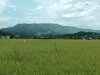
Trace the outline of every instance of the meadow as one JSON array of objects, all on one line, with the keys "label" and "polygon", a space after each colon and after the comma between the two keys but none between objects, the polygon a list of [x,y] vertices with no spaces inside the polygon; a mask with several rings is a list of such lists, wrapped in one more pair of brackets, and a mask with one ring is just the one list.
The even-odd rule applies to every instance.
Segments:
[{"label": "meadow", "polygon": [[23,42],[24,39],[0,39],[0,75],[100,75],[100,40],[53,40],[46,40],[36,39],[38,40],[32,39],[26,39],[26,42]]}]

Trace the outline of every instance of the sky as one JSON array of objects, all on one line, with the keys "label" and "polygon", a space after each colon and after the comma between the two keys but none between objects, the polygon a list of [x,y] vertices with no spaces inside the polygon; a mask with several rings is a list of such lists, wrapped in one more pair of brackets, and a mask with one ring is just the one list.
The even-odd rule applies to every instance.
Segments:
[{"label": "sky", "polygon": [[23,23],[55,23],[66,26],[72,26],[80,28],[87,28],[96,30],[100,30],[100,0],[0,0],[0,28],[3,28],[15,26],[16,24]]}]

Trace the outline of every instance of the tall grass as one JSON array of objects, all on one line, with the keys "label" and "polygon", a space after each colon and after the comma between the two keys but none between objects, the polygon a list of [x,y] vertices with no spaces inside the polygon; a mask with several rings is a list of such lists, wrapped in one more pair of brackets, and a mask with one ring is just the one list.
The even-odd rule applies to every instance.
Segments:
[{"label": "tall grass", "polygon": [[0,40],[0,75],[100,75],[100,41],[98,40],[35,40],[31,39],[27,40],[26,38],[26,42],[23,42],[23,39],[12,39],[6,40],[6,39],[4,40]]}]

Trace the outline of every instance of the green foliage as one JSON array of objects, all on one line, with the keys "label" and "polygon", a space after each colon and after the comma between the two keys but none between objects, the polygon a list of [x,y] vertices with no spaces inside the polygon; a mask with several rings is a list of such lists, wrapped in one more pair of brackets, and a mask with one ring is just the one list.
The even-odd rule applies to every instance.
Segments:
[{"label": "green foliage", "polygon": [[82,37],[86,38],[87,39],[90,37],[94,39],[99,39],[100,37],[100,33],[92,32],[86,32],[80,31],[80,32],[72,34],[69,34],[59,35],[56,37],[63,38],[71,38],[72,40],[73,37],[77,39],[82,39]]},{"label": "green foliage", "polygon": [[55,47],[54,51],[57,52],[58,52],[57,45],[55,42]]},{"label": "green foliage", "polygon": [[0,74],[3,75],[100,75],[100,41],[98,40],[40,40],[26,39],[26,42],[23,42],[24,39],[10,39],[6,40],[2,39],[1,41],[0,39]]},{"label": "green foliage", "polygon": [[84,29],[73,27],[68,26],[64,26],[57,24],[48,23],[34,24],[36,23],[32,24],[27,24],[23,23],[25,24],[17,24],[16,26],[7,28],[3,28],[3,30],[10,32],[17,32],[21,34],[24,34],[30,36],[34,36],[44,34],[71,34],[76,33],[81,31],[90,32],[100,32],[100,31],[96,30],[88,29]]},{"label": "green foliage", "polygon": [[19,52],[16,48],[17,47],[13,48],[13,52],[9,53],[6,53],[6,55],[9,62],[11,60],[17,62],[22,62],[24,59],[24,55]]},{"label": "green foliage", "polygon": [[8,36],[8,35],[12,37],[13,36],[15,36],[11,33],[7,32],[0,29],[0,36]]}]

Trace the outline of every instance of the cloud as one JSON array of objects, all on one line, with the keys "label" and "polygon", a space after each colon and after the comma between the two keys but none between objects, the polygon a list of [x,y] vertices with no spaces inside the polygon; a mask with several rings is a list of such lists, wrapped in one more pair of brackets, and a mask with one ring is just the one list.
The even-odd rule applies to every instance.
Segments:
[{"label": "cloud", "polygon": [[[88,24],[88,28],[92,28],[94,29],[98,28],[96,26],[98,26],[99,20],[98,23],[96,23],[100,16],[100,9],[99,11],[100,6],[100,2],[97,0],[94,1],[94,0],[89,1],[91,0],[84,1],[86,0],[79,0],[81,1],[77,0],[59,0],[58,2],[54,2],[52,5],[48,5],[47,9],[47,13],[49,14],[46,14],[50,16],[47,16],[51,19],[52,19],[53,22],[63,24],[63,25],[74,26],[79,27],[86,28]],[[94,26],[95,25],[95,28]]]},{"label": "cloud", "polygon": [[37,4],[36,8],[29,10],[31,11],[24,12],[27,13],[25,17],[27,21],[36,22],[45,22],[56,23],[68,26],[74,26],[82,28],[86,28],[86,27],[90,28],[97,29],[99,25],[100,9],[99,10],[100,6],[100,1],[98,0],[35,0],[35,1],[38,5]]},{"label": "cloud", "polygon": [[[34,23],[42,23],[40,22],[48,23],[46,22],[52,23],[56,23],[67,26],[73,26],[83,28],[89,28],[96,29],[100,29],[99,27],[100,21],[99,23],[100,17],[100,1],[98,0],[28,0],[28,3],[24,3],[24,6],[23,3],[19,3],[21,4],[19,5],[15,3],[11,3],[13,2],[10,0],[9,1],[11,2],[7,2],[7,0],[0,0],[0,13],[1,13],[5,10],[9,10],[13,12],[17,12],[15,13],[16,15],[14,16],[18,15],[16,16],[18,17],[13,17],[10,19],[17,18],[13,20],[14,21],[15,20],[17,24],[17,22],[23,23],[21,22]],[[4,16],[2,17],[6,17],[8,16]],[[25,0],[21,1],[22,2]],[[12,21],[12,20],[8,20],[11,21]],[[3,20],[2,21],[3,23]]]},{"label": "cloud", "polygon": [[11,18],[9,17],[0,17],[0,28],[4,28],[9,26],[11,23],[10,22]]},{"label": "cloud", "polygon": [[0,0],[0,13],[5,9],[7,5],[6,0]]},{"label": "cloud", "polygon": [[17,11],[17,7],[14,5],[10,5],[9,4],[8,9],[14,10],[12,11]]},{"label": "cloud", "polygon": [[3,21],[9,21],[10,19],[10,17],[0,17],[0,22]]},{"label": "cloud", "polygon": [[35,9],[40,10],[43,8],[42,5],[40,5]]}]

